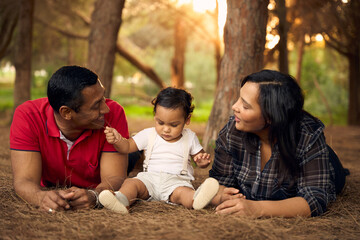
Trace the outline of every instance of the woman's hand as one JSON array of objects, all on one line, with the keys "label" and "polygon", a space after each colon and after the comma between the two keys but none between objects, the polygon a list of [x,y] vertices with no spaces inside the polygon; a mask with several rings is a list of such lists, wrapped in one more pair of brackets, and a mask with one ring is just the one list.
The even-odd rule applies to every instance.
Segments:
[{"label": "woman's hand", "polygon": [[244,198],[237,198],[233,199],[227,200],[222,203],[216,207],[216,214],[232,214],[246,216],[260,217],[261,216],[260,211],[261,210],[256,207],[256,201],[248,200]]},{"label": "woman's hand", "polygon": [[238,189],[234,188],[227,188],[225,187],[222,191],[220,198],[220,203],[224,203],[222,202],[232,199],[236,199],[241,198],[245,199],[247,197],[240,193]]}]

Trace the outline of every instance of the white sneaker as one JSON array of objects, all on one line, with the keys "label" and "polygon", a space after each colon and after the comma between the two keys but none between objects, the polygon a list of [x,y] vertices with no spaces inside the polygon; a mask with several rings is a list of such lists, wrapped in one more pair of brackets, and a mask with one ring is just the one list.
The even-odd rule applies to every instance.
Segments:
[{"label": "white sneaker", "polygon": [[217,193],[219,189],[219,184],[217,180],[213,178],[207,178],[200,186],[196,191],[194,195],[193,208],[197,210],[201,209],[208,205],[215,196]]},{"label": "white sneaker", "polygon": [[128,210],[116,197],[112,192],[108,190],[103,190],[99,195],[99,200],[102,205],[106,208],[117,213],[126,214],[128,214]]}]

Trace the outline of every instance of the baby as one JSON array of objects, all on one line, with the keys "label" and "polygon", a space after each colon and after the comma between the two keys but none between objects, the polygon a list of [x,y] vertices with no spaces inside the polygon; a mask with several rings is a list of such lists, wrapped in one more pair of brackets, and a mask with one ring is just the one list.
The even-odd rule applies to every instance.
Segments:
[{"label": "baby", "polygon": [[191,181],[194,180],[193,171],[189,156],[191,156],[196,164],[202,168],[206,168],[210,163],[210,154],[204,152],[195,133],[188,129],[183,128],[190,123],[191,114],[194,108],[192,101],[193,97],[187,91],[180,89],[169,87],[162,90],[152,102],[154,106],[154,112],[155,128],[144,129],[130,139],[123,138],[115,129],[108,127],[104,131],[107,141],[114,146],[117,151],[124,154],[141,150],[145,150],[144,171],[139,173],[135,178],[129,178],[125,180],[119,191],[112,192],[108,190],[102,191],[99,196],[99,200],[104,207],[118,213],[126,214],[130,205],[137,199],[164,201],[168,203],[180,204],[188,208],[201,209],[208,205],[218,192],[219,188],[218,182],[213,178],[207,178],[195,192]]}]

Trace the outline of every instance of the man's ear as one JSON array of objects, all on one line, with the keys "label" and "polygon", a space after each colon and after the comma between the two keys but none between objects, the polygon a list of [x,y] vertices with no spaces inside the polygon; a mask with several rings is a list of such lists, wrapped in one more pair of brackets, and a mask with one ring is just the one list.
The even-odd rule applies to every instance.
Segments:
[{"label": "man's ear", "polygon": [[71,120],[72,116],[72,109],[66,106],[61,106],[59,110],[59,114],[63,119],[67,120]]}]

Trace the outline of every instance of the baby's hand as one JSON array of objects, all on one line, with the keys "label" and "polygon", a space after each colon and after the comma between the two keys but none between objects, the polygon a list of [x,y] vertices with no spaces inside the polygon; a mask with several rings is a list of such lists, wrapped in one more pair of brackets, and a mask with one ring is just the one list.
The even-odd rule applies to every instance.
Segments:
[{"label": "baby's hand", "polygon": [[117,143],[122,137],[121,136],[116,129],[108,127],[107,125],[104,131],[106,137],[106,141],[107,139],[108,143],[113,144]]},{"label": "baby's hand", "polygon": [[197,165],[198,166],[201,168],[203,168],[207,167],[210,163],[211,162],[210,158],[210,154],[204,152],[200,152],[202,153],[198,153],[195,157],[194,155],[194,161]]}]

